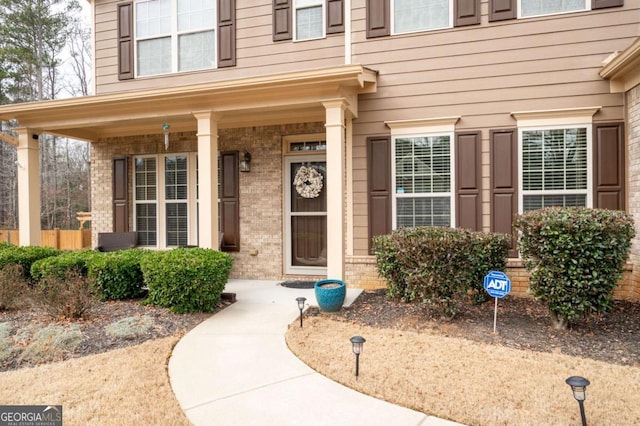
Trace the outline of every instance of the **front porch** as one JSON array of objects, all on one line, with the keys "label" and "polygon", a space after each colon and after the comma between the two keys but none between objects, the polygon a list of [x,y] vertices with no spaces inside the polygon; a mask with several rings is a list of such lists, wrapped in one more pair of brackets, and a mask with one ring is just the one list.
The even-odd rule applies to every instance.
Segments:
[{"label": "front porch", "polygon": [[[151,213],[138,208],[141,201],[136,191],[152,191],[155,195],[153,211],[156,235],[146,240],[144,245],[162,249],[176,245],[174,226],[187,226],[187,244],[210,248],[219,248],[219,231],[227,225],[228,208],[238,212],[237,232],[223,233],[232,246],[237,267],[245,278],[276,278],[295,273],[286,268],[291,238],[285,219],[286,203],[285,160],[287,153],[283,139],[293,135],[323,135],[326,148],[322,152],[326,167],[326,234],[325,267],[309,271],[316,277],[345,278],[345,257],[350,253],[352,225],[350,209],[352,121],[358,114],[358,95],[376,91],[376,73],[358,64],[325,69],[187,86],[6,106],[0,107],[0,119],[18,121],[17,138],[10,139],[18,148],[20,220],[20,245],[40,244],[39,198],[38,135],[44,133],[88,141],[92,144],[92,182],[93,246],[99,232],[148,232],[140,218]],[[188,193],[179,207],[168,190],[169,178],[165,175],[162,187],[156,182],[151,189],[140,185],[137,162],[149,158],[158,164],[157,174],[165,172],[163,162],[179,158],[190,165],[174,173],[188,173]],[[225,162],[219,167],[218,156],[220,152],[252,153],[251,173],[240,173],[234,205],[226,197],[224,179]],[[118,167],[125,167],[126,184],[114,180]],[[226,168],[239,168],[238,164],[229,163]]]}]

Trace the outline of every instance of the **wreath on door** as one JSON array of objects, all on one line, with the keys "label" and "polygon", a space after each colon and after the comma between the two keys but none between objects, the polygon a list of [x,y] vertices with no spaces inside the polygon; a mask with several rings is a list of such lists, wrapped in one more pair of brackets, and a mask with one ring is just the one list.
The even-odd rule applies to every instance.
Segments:
[{"label": "wreath on door", "polygon": [[293,183],[298,194],[304,198],[314,198],[318,197],[323,187],[323,176],[317,169],[311,166],[304,166],[303,164],[297,172],[294,178]]}]

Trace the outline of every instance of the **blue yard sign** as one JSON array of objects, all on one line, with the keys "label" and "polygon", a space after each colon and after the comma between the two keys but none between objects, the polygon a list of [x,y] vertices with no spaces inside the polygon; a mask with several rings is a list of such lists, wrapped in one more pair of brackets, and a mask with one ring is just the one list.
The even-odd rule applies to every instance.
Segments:
[{"label": "blue yard sign", "polygon": [[497,315],[497,304],[498,298],[503,298],[511,291],[511,282],[504,272],[496,271],[490,271],[484,278],[484,288],[490,296],[495,298],[494,315],[494,323],[493,332],[496,333]]},{"label": "blue yard sign", "polygon": [[491,297],[499,298],[503,298],[510,292],[511,288],[511,282],[504,272],[497,271],[490,271],[484,278],[484,288]]}]

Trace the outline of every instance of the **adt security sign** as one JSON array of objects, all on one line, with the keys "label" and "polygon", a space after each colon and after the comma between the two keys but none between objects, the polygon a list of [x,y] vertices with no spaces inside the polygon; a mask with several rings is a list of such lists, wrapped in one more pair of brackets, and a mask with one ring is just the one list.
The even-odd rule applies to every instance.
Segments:
[{"label": "adt security sign", "polygon": [[511,282],[509,278],[503,272],[497,271],[490,271],[484,278],[484,288],[491,297],[502,298],[510,292],[511,288]]}]

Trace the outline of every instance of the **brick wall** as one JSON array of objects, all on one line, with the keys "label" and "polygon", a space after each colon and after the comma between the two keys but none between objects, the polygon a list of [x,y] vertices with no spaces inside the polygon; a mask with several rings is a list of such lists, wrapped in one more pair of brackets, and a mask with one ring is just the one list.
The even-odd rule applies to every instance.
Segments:
[{"label": "brick wall", "polygon": [[[251,173],[240,173],[240,252],[230,253],[234,258],[234,266],[231,273],[231,278],[262,279],[283,279],[283,169],[282,136],[325,132],[323,123],[290,125],[226,129],[219,130],[219,147],[220,151],[229,150],[248,151],[252,154]],[[129,170],[129,199],[132,200],[133,166],[133,156],[162,153],[185,153],[197,151],[197,138],[195,132],[171,133],[169,150],[164,151],[164,138],[163,134],[104,139],[92,145],[92,205],[93,229],[92,246],[97,246],[97,232],[112,232],[112,158],[117,155],[130,157]],[[130,227],[133,230],[133,204],[130,200]]]},{"label": "brick wall", "polygon": [[[349,286],[369,290],[385,288],[386,284],[384,280],[378,276],[375,263],[375,258],[372,256],[355,256],[347,258],[346,264],[346,281]],[[529,282],[529,274],[523,266],[519,259],[508,259],[506,274],[510,279],[512,284],[511,295],[518,297],[529,297],[527,290]],[[635,272],[631,263],[627,263],[621,279],[614,293],[614,299],[640,301],[640,296],[637,291],[637,286],[634,286],[633,277],[638,273],[636,268]]]},{"label": "brick wall", "polygon": [[636,236],[633,241],[631,252],[631,261],[635,267],[631,278],[631,291],[635,300],[640,300],[640,193],[640,86],[637,86],[626,93],[627,117],[627,127],[626,127],[628,146],[628,172],[627,176],[628,186],[628,210],[635,222],[636,232]]}]

